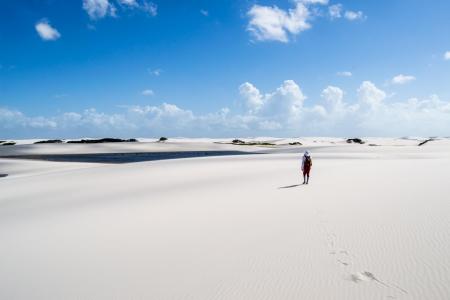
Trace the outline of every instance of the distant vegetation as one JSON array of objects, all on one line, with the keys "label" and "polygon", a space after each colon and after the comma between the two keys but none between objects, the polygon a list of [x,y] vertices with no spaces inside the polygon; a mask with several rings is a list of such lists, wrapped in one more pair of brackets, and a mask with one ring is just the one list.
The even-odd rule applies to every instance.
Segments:
[{"label": "distant vegetation", "polygon": [[14,145],[17,143],[13,142],[4,142],[3,141],[2,146],[7,146]]},{"label": "distant vegetation", "polygon": [[345,141],[348,143],[353,143],[364,144],[365,142],[359,138],[350,138]]},{"label": "distant vegetation", "polygon": [[289,145],[302,145],[302,143],[300,142],[290,142]]},{"label": "distant vegetation", "polygon": [[257,141],[251,142],[246,142],[238,139],[234,139],[233,141],[232,139],[232,144],[237,145],[241,145],[258,146],[275,146],[275,144],[273,143]]},{"label": "distant vegetation", "polygon": [[427,142],[434,141],[434,139],[432,138],[425,140],[419,143],[418,146],[421,146],[427,143]]},{"label": "distant vegetation", "polygon": [[55,140],[44,140],[35,142],[34,144],[40,144],[55,143],[63,143],[63,141],[58,139],[53,139]]},{"label": "distant vegetation", "polygon": [[235,139],[231,142],[234,144],[245,144],[245,142],[241,140],[237,139]]},{"label": "distant vegetation", "polygon": [[128,142],[137,142],[137,140],[135,139],[128,139],[126,140],[114,138],[103,138],[101,139],[86,139],[69,141],[66,143],[79,143],[84,144],[103,143],[109,143]]},{"label": "distant vegetation", "polygon": [[160,137],[159,140],[159,142],[164,142],[168,140],[168,138],[166,137]]}]

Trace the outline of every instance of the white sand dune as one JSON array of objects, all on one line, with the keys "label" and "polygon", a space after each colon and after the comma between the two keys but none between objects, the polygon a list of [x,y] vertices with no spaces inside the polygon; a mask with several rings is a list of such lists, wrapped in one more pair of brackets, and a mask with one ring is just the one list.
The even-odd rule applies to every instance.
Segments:
[{"label": "white sand dune", "polygon": [[[279,147],[269,154],[182,159],[114,165],[46,162],[0,159],[0,173],[10,174],[0,179],[0,299],[450,299],[450,145],[448,140],[435,141],[420,147],[408,140],[372,139],[383,146],[348,145],[340,140],[318,139],[304,143],[312,150],[313,167],[310,185],[299,185],[299,148]],[[92,153],[110,149],[130,152],[152,148],[153,142],[130,145],[81,145],[76,151]],[[70,153],[66,145],[22,145],[9,148],[22,153]],[[169,151],[176,149],[222,149],[235,146],[191,141],[160,148]]]}]

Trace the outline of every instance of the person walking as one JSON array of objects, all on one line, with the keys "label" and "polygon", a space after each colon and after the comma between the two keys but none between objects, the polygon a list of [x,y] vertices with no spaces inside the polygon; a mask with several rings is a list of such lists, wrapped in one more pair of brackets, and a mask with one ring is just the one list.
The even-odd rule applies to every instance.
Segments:
[{"label": "person walking", "polygon": [[301,169],[303,173],[303,180],[304,178],[303,184],[308,184],[310,175],[310,171],[312,166],[312,160],[310,155],[308,151],[306,150],[303,156],[302,161]]}]

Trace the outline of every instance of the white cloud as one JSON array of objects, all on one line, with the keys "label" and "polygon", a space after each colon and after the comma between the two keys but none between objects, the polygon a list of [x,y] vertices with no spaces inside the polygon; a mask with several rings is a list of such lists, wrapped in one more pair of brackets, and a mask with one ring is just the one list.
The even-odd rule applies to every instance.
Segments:
[{"label": "white cloud", "polygon": [[148,69],[149,74],[155,76],[160,76],[162,72],[162,70],[158,68],[159,69]]},{"label": "white cloud", "polygon": [[351,21],[360,20],[364,20],[366,18],[362,11],[356,11],[358,12],[348,10],[348,11],[345,12],[344,17],[349,20]]},{"label": "white cloud", "polygon": [[136,0],[119,0],[119,4],[120,3],[124,5],[133,6],[138,6],[138,4]]},{"label": "white cloud", "polygon": [[137,9],[143,11],[147,13],[151,16],[153,17],[157,15],[157,6],[155,3],[144,0],[120,0],[120,3],[132,9]]},{"label": "white cloud", "polygon": [[[109,16],[115,17],[117,10],[116,6],[112,2],[112,0],[83,0],[83,9],[87,12],[91,19],[100,19]],[[119,10],[120,9],[135,9],[140,10],[148,14],[153,17],[157,15],[157,6],[155,3],[144,0],[117,0]]]},{"label": "white cloud", "polygon": [[316,4],[327,5],[329,1],[330,0],[295,0],[298,2],[306,4]]},{"label": "white cloud", "polygon": [[400,74],[392,78],[391,83],[393,84],[400,85],[408,83],[413,81],[417,78],[413,77],[415,76],[407,75]]},{"label": "white cloud", "polygon": [[450,101],[441,101],[436,95],[432,95],[427,99],[420,100],[416,98],[412,98],[405,101],[389,104],[382,104],[379,109],[370,111],[362,115],[358,125],[366,135],[372,134],[375,135],[395,135],[400,136],[404,135],[427,136],[447,136],[450,126]]},{"label": "white cloud", "polygon": [[[249,20],[247,29],[257,41],[277,41],[287,43],[289,40],[302,32],[312,28],[311,21],[316,17],[324,16],[320,9],[313,5],[328,5],[329,0],[293,0],[294,7],[286,10],[275,6],[267,6],[255,4],[251,7],[247,13]],[[336,4],[328,7],[328,12],[331,19],[342,17],[342,4]],[[344,17],[350,20],[366,19],[364,15],[361,11],[346,11]]]},{"label": "white cloud", "polygon": [[157,6],[155,3],[151,2],[144,1],[140,6],[140,9],[147,13],[151,16],[153,17],[157,15]]},{"label": "white cloud", "polygon": [[274,116],[284,119],[285,117],[290,118],[296,118],[300,115],[303,105],[303,104],[307,97],[303,93],[299,86],[295,81],[291,80],[285,80],[281,86],[277,88],[275,92],[271,93],[265,95],[263,111],[265,115]]},{"label": "white cloud", "polygon": [[275,121],[265,120],[263,120],[258,123],[258,127],[262,130],[270,130],[270,131],[282,129],[283,125]]},{"label": "white cloud", "polygon": [[348,71],[340,71],[342,72],[337,72],[336,74],[337,76],[346,77],[351,77],[353,75],[352,72]]},{"label": "white cloud", "polygon": [[209,16],[209,12],[206,10],[202,9],[201,8],[200,13],[205,16]]},{"label": "white cloud", "polygon": [[46,128],[57,128],[57,123],[50,118],[40,117],[28,117],[21,112],[0,107],[0,128],[6,130],[11,129],[15,130],[18,128],[33,128],[37,129]]},{"label": "white cloud", "polygon": [[44,19],[44,20],[39,21],[35,26],[36,31],[43,40],[50,41],[59,39],[61,36],[59,32],[53,27],[50,25],[48,21]]},{"label": "white cloud", "polygon": [[359,102],[350,105],[344,101],[344,94],[342,90],[337,87],[327,87],[322,93],[322,97],[327,103],[326,115],[322,119],[316,118],[311,120],[315,127],[319,129],[322,135],[330,128],[333,128],[344,135],[350,135],[354,134],[367,136],[374,135],[396,136],[409,135],[423,136],[442,135],[447,135],[450,128],[450,101],[441,101],[438,96],[433,95],[428,99],[421,100],[414,98],[402,102],[386,103],[383,101],[386,97],[386,93],[377,87],[370,81],[364,81],[357,91],[359,98]]},{"label": "white cloud", "polygon": [[331,19],[341,18],[342,16],[342,8],[343,10],[342,4],[336,4],[328,7],[328,11]]},{"label": "white cloud", "polygon": [[342,101],[344,96],[344,94],[343,90],[338,87],[333,86],[329,86],[323,90],[321,94],[321,97],[325,99],[328,103],[330,103],[332,107],[334,107],[342,105]]},{"label": "white cloud", "polygon": [[[245,114],[250,115],[255,117],[254,121],[259,124],[259,122],[264,121],[275,122],[279,124],[294,123],[299,120],[306,97],[298,85],[292,80],[285,80],[281,86],[271,93],[262,94],[255,86],[248,82],[242,84],[239,88],[240,94],[248,110]],[[264,123],[267,128],[268,122]]]},{"label": "white cloud", "polygon": [[[132,123],[125,116],[121,114],[110,114],[99,112],[98,113],[96,109],[92,108],[90,109],[86,109],[80,116],[75,113],[64,114],[62,120],[57,120],[62,126],[89,127],[97,128],[101,130],[116,129],[131,129],[134,127]],[[66,121],[73,117],[78,120],[78,123],[72,123]]]},{"label": "white cloud", "polygon": [[56,94],[52,96],[56,99],[58,99],[66,98],[70,95],[64,93],[59,93],[61,94]]},{"label": "white cloud", "polygon": [[123,106],[121,111],[117,113],[100,112],[94,109],[87,109],[81,112],[68,112],[49,117],[35,116],[28,116],[18,111],[0,107],[0,131],[4,138],[8,136],[14,138],[44,136],[54,137],[105,136],[156,136],[163,135],[208,136],[212,137],[262,135],[288,136],[309,135],[360,136],[380,135],[399,136],[410,135],[419,136],[448,135],[450,128],[450,102],[441,100],[438,96],[432,95],[425,99],[412,98],[401,102],[386,102],[386,93],[369,81],[363,81],[357,91],[358,101],[351,103],[345,100],[347,93],[337,86],[327,86],[321,93],[319,102],[308,103],[299,85],[292,80],[286,80],[273,91],[263,92],[248,81],[239,86],[239,91],[245,110],[232,112],[228,107],[215,112],[204,114],[196,114],[190,110],[168,103],[152,106]]},{"label": "white cloud", "polygon": [[132,106],[128,108],[128,118],[133,118],[133,123],[140,127],[149,128],[160,130],[175,130],[190,129],[192,130],[195,125],[196,118],[192,112],[192,111],[183,109],[173,104],[164,103],[159,106]]},{"label": "white cloud", "polygon": [[338,87],[332,86],[328,86],[322,91],[321,96],[325,101],[325,108],[322,109],[325,111],[320,114],[325,115],[326,120],[324,123],[329,122],[333,127],[335,123],[341,120],[347,116],[347,115],[352,114],[360,108],[359,104],[350,105],[344,102],[344,91]]},{"label": "white cloud", "polygon": [[446,51],[444,54],[444,59],[446,60],[450,60],[450,51]]},{"label": "white cloud", "polygon": [[366,17],[362,11],[356,11],[348,10],[343,13],[343,5],[339,3],[338,4],[330,5],[328,8],[328,13],[331,19],[338,19],[343,17],[351,21],[359,20],[363,20],[367,18]]},{"label": "white cloud", "polygon": [[371,108],[375,109],[381,105],[383,101],[386,97],[386,93],[380,89],[375,86],[376,85],[369,81],[364,81],[360,86],[357,91],[358,93],[358,97],[361,103],[369,105]]},{"label": "white cloud", "polygon": [[245,103],[250,112],[250,113],[254,113],[258,111],[263,105],[263,97],[258,89],[248,82],[244,82],[246,83],[241,84],[239,88],[239,91],[241,96],[245,101]]},{"label": "white cloud", "polygon": [[140,93],[144,96],[152,96],[154,95],[154,91],[150,89],[145,89],[147,90],[144,90]]},{"label": "white cloud", "polygon": [[287,11],[281,9],[276,6],[269,6],[253,5],[247,13],[250,19],[247,28],[258,41],[272,41],[289,42],[289,35],[296,35],[303,31],[310,29],[311,25],[308,21],[310,17],[310,12],[306,4],[309,3],[314,4],[315,2],[296,1],[294,8],[290,9]]},{"label": "white cloud", "polygon": [[83,0],[82,8],[83,6],[83,8],[88,14],[91,19],[99,19],[109,15],[110,16],[116,16],[116,10],[115,6],[110,3],[109,0]]}]

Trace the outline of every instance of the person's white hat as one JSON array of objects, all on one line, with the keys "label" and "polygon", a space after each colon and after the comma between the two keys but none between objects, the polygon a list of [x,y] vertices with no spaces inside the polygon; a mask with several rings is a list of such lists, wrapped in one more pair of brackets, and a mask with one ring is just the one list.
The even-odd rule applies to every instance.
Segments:
[{"label": "person's white hat", "polygon": [[305,156],[309,156],[310,155],[308,150],[306,150],[304,154]]}]

